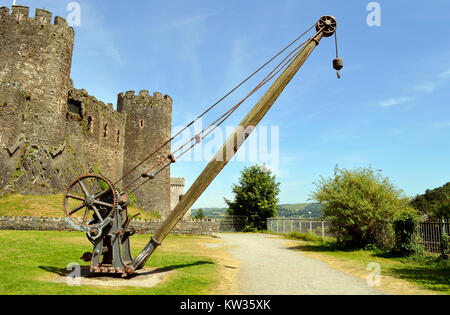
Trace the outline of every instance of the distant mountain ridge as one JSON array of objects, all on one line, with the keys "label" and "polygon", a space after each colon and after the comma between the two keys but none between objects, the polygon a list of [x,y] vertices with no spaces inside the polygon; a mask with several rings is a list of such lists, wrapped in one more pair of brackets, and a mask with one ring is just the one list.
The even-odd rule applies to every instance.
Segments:
[{"label": "distant mountain ridge", "polygon": [[[299,203],[295,204],[285,204],[279,205],[278,216],[281,217],[300,217],[309,218],[311,215],[311,218],[319,218],[323,216],[322,209],[322,205],[318,203]],[[211,218],[216,219],[224,217],[226,212],[226,208],[202,208],[204,216]],[[200,208],[198,209],[191,209],[191,215],[195,216]]]}]

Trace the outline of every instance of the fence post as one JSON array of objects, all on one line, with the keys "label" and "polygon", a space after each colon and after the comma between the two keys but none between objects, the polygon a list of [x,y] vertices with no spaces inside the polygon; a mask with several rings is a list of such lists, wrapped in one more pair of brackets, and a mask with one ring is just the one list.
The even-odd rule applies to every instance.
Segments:
[{"label": "fence post", "polygon": [[300,218],[299,223],[299,233],[302,233],[302,222]]},{"label": "fence post", "polygon": [[283,220],[283,234],[286,234],[286,220]]},{"label": "fence post", "polygon": [[313,235],[312,225],[312,221],[310,219],[310,234]]},{"label": "fence post", "polygon": [[277,233],[279,233],[279,219],[277,219]]},{"label": "fence post", "polygon": [[322,221],[322,238],[326,237],[325,236],[324,227],[324,221]]}]

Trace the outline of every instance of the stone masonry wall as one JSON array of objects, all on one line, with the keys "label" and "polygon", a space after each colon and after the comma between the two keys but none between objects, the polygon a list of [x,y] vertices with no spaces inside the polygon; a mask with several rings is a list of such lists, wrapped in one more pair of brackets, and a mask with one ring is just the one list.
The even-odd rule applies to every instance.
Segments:
[{"label": "stone masonry wall", "polygon": [[29,103],[18,116],[25,115],[23,130],[28,140],[34,143],[39,143],[47,145],[61,145],[64,141],[64,132],[65,122],[63,118],[66,112],[66,108],[74,38],[74,29],[69,27],[63,18],[56,17],[52,25],[52,13],[37,8],[34,19],[29,17],[29,8],[24,6],[13,6],[10,15],[8,7],[0,7],[0,82],[18,85],[25,94]]},{"label": "stone masonry wall", "polygon": [[[64,218],[29,217],[14,217],[0,216],[0,230],[13,230],[36,231],[76,231],[68,224],[67,224]],[[172,232],[173,234],[210,235],[219,231],[219,225],[216,221],[208,220],[202,221],[182,221],[178,223]],[[138,234],[154,234],[158,228],[162,225],[163,221],[159,220],[155,221],[133,220],[131,224],[136,228]]]},{"label": "stone masonry wall", "polygon": [[110,179],[114,181],[118,179],[122,176],[125,140],[125,130],[126,114],[122,114],[114,110],[112,104],[105,104],[94,97],[88,95],[87,91],[71,88],[69,92],[69,109],[66,116],[67,122],[66,132],[69,148],[76,156],[80,164],[86,164],[79,166],[74,165],[79,171],[76,173],[93,171],[98,172]]},{"label": "stone masonry wall", "polygon": [[55,17],[52,25],[52,13],[37,8],[34,18],[29,17],[29,8],[24,6],[13,6],[11,14],[8,7],[0,7],[0,116],[2,120],[0,138],[0,193],[16,192],[27,193],[49,193],[61,191],[64,185],[60,171],[61,165],[67,160],[63,158],[65,146],[65,120],[74,35],[74,31],[63,18]]},{"label": "stone masonry wall", "polygon": [[[117,108],[119,112],[127,114],[124,156],[124,168],[123,173],[125,174],[145,159],[171,137],[172,113],[172,99],[167,95],[163,96],[160,92],[156,92],[150,97],[148,90],[142,90],[137,96],[134,91],[129,91],[118,95],[118,104]],[[170,198],[170,165],[157,176],[139,189],[135,193],[136,198],[139,206],[148,212],[154,211],[159,213],[162,218],[166,218],[171,211]],[[135,171],[124,181],[123,186],[127,185],[132,180],[138,177],[148,170],[159,161],[163,160],[160,166],[151,171],[154,173],[169,162],[168,157],[170,153],[170,142],[156,154]],[[136,184],[143,183],[140,179]]]}]

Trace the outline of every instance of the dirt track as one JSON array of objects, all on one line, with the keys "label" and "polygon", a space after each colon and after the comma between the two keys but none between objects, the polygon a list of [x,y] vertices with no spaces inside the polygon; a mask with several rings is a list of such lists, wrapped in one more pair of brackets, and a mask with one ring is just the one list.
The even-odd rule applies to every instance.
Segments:
[{"label": "dirt track", "polygon": [[340,294],[359,294],[363,295],[384,294],[383,292],[371,287],[364,281],[346,273],[332,269],[325,263],[305,256],[301,253],[290,249],[286,245],[287,241],[281,238],[272,235],[258,234],[225,233],[220,235],[223,244],[235,259],[240,262],[238,281],[238,287],[241,294],[271,295],[323,294],[327,295]]}]

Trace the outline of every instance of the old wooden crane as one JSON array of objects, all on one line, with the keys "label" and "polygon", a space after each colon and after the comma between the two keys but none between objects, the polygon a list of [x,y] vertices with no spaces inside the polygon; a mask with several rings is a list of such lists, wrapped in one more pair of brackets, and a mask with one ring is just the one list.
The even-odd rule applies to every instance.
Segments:
[{"label": "old wooden crane", "polygon": [[[253,130],[267,113],[282,92],[322,39],[334,35],[337,29],[337,20],[331,16],[323,16],[312,27],[274,57],[257,71],[258,72],[282,53],[295,44],[298,40],[315,27],[316,33],[291,51],[279,65],[271,72],[267,76],[247,97],[231,108],[211,125],[157,164],[147,171],[141,174],[133,181],[125,187],[119,189],[118,183],[138,169],[143,163],[180,134],[183,130],[164,143],[147,158],[120,179],[114,182],[100,175],[90,174],[77,178],[68,188],[64,198],[64,207],[67,221],[76,229],[85,232],[94,246],[92,252],[86,253],[82,257],[85,261],[90,262],[90,269],[92,273],[114,274],[121,274],[125,277],[133,274],[144,266],[149,257],[162,242],[215,178],[233,157]],[[129,238],[136,232],[130,223],[132,219],[128,215],[129,194],[135,184],[142,180],[141,186],[156,177],[164,169],[175,163],[177,159],[198,144],[216,128],[220,125],[251,95],[277,75],[283,71],[272,85],[242,121],[237,129],[230,136],[202,172],[159,229],[151,238],[149,242],[137,257],[133,258],[131,254]],[[343,66],[342,60],[337,56],[337,38],[336,40],[336,58],[333,62],[333,66],[340,78],[339,72]],[[256,72],[201,115],[197,119],[203,116],[256,73]],[[185,127],[185,129],[193,124],[195,120]]]}]

